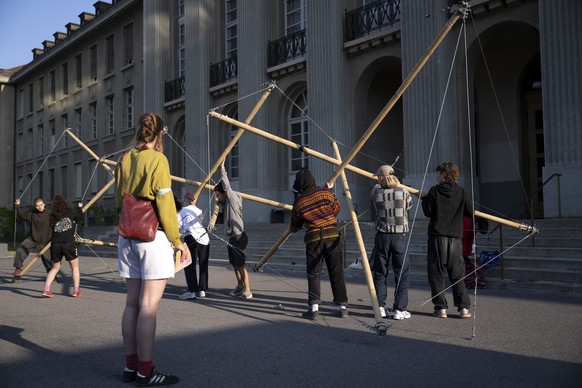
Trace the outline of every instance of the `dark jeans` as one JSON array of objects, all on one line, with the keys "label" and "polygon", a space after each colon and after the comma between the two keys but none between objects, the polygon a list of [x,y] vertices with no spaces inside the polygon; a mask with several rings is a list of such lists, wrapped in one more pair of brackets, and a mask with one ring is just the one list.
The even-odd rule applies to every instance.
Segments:
[{"label": "dark jeans", "polygon": [[[30,253],[38,253],[47,244],[39,244],[33,241],[32,238],[28,237],[20,244],[16,251],[13,264],[15,268],[23,269],[25,259],[27,258]],[[50,249],[48,249],[41,258],[47,273],[52,269],[52,262],[50,253]]]},{"label": "dark jeans", "polygon": [[405,260],[405,254],[408,237],[407,234],[397,233],[387,233],[377,232],[375,236],[375,243],[370,260],[370,265],[377,294],[378,300],[380,306],[385,306],[387,296],[389,265],[391,260],[394,274],[395,287],[394,292],[394,301],[393,308],[402,311],[407,310],[408,300],[409,272],[409,260]]},{"label": "dark jeans", "polygon": [[[192,264],[184,268],[184,271],[189,292],[194,292],[198,293],[202,290],[206,291],[208,288],[208,276],[209,254],[209,245],[205,245],[197,243],[194,237],[188,234],[184,238],[184,240],[188,246],[192,256]],[[198,261],[200,276],[198,281],[196,267],[196,262],[198,258]]]},{"label": "dark jeans", "polygon": [[448,273],[449,280],[452,285],[454,306],[456,306],[459,311],[464,308],[470,309],[471,302],[467,293],[463,279],[465,275],[465,266],[462,254],[462,243],[460,238],[455,238],[429,235],[428,242],[428,255],[427,264],[428,278],[431,289],[432,300],[435,310],[448,308],[447,300],[444,295],[445,284],[444,277],[444,271]]},{"label": "dark jeans", "polygon": [[308,285],[308,305],[321,304],[321,287],[320,283],[323,261],[325,260],[326,266],[328,270],[333,297],[333,301],[338,305],[347,306],[348,301],[344,275],[343,258],[340,241],[341,237],[334,239],[323,239],[316,242],[306,244],[306,261]]}]

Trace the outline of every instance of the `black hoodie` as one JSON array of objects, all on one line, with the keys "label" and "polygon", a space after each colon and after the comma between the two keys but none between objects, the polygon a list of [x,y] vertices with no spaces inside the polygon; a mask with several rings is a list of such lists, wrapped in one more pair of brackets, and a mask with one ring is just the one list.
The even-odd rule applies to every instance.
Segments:
[{"label": "black hoodie", "polygon": [[471,215],[473,211],[473,206],[469,196],[463,188],[455,183],[447,182],[443,182],[431,188],[426,196],[422,198],[422,206],[424,214],[430,218],[428,230],[428,235],[434,235],[458,238],[462,238],[463,234],[463,215]]}]

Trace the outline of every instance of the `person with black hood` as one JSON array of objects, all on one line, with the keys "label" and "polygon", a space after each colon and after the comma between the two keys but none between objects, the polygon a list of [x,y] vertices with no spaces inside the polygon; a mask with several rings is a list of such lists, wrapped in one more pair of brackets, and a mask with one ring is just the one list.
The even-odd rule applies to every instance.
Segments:
[{"label": "person with black hood", "polygon": [[312,320],[317,320],[319,315],[319,305],[321,301],[321,292],[320,281],[323,262],[325,260],[329,275],[334,301],[339,307],[338,316],[344,318],[348,316],[348,300],[344,275],[343,258],[341,246],[341,239],[337,225],[337,216],[340,210],[340,205],[335,195],[330,191],[331,187],[325,188],[320,188],[316,186],[314,177],[308,169],[302,169],[297,172],[293,188],[295,196],[292,212],[290,230],[295,233],[304,225],[307,229],[304,239],[306,246],[306,265],[308,285],[308,302],[309,308],[302,317]]},{"label": "person with black hood", "polygon": [[445,286],[444,273],[446,269],[453,291],[453,303],[458,310],[461,318],[470,318],[472,314],[469,310],[471,303],[464,284],[465,267],[462,252],[463,216],[473,214],[473,203],[465,190],[457,184],[460,174],[458,166],[450,162],[445,162],[438,165],[436,169],[436,179],[438,184],[432,187],[427,194],[421,192],[417,193],[421,199],[424,214],[430,219],[428,229],[428,252],[427,263],[428,279],[430,284],[435,317],[446,318],[448,305],[444,293]]}]

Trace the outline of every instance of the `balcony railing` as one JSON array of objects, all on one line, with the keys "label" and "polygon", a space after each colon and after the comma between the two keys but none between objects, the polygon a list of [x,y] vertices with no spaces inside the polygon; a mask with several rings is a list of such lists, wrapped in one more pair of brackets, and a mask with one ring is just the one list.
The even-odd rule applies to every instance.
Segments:
[{"label": "balcony railing", "polygon": [[271,67],[287,62],[293,59],[299,58],[304,56],[306,52],[306,29],[301,30],[274,41],[269,41],[268,50],[268,66]]},{"label": "balcony railing", "polygon": [[401,15],[400,12],[400,0],[381,0],[353,10],[346,12],[345,22],[346,30],[346,41],[350,41],[369,34],[374,31],[379,31],[387,27],[391,27],[396,23],[400,22]]},{"label": "balcony railing", "polygon": [[181,77],[165,83],[165,102],[173,101],[178,99],[185,95],[185,77]]},{"label": "balcony railing", "polygon": [[237,78],[238,71],[237,60],[237,56],[233,56],[224,60],[220,62],[216,63],[210,65],[210,87],[216,86]]}]

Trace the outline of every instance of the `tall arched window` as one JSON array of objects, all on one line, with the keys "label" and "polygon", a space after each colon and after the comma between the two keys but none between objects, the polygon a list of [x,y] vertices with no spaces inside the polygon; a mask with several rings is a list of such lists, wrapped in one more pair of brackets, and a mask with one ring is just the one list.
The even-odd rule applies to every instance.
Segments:
[{"label": "tall arched window", "polygon": [[[239,168],[240,164],[239,155],[239,146],[237,142],[233,147],[228,157],[229,177],[234,180],[239,179]],[[239,128],[233,125],[230,126],[228,144],[238,132]],[[238,110],[234,115],[234,119],[238,120]]]},{"label": "tall arched window", "polygon": [[[308,112],[307,91],[303,90],[295,100],[289,115],[289,132],[290,140],[294,143],[299,144],[305,147],[309,145],[308,130],[308,123],[307,116]],[[309,164],[308,155],[296,149],[290,149],[290,163],[291,171],[295,172],[303,168],[309,168]]]}]

